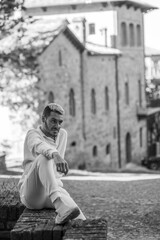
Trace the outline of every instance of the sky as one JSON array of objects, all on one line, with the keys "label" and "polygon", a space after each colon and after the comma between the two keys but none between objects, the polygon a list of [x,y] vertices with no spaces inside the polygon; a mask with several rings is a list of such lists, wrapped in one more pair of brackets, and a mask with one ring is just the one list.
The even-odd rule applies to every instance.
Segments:
[{"label": "sky", "polygon": [[143,2],[145,2],[149,4],[153,5],[159,8],[158,10],[154,10],[147,13],[145,13],[144,18],[144,24],[145,42],[145,46],[150,47],[155,49],[160,50],[160,6],[160,0],[143,0]]}]

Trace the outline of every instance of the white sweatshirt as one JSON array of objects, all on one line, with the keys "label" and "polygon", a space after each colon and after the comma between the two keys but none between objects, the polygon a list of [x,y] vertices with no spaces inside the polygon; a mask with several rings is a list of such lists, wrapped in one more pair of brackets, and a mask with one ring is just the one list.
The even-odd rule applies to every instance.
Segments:
[{"label": "white sweatshirt", "polygon": [[51,156],[53,152],[58,152],[62,158],[64,158],[65,150],[66,150],[67,138],[67,132],[62,127],[60,130],[57,137],[56,142],[51,138],[46,136],[42,131],[41,131],[40,126],[36,129],[32,129],[28,131],[24,142],[24,160],[22,165],[24,169],[27,163],[34,161],[35,158],[40,154],[41,154],[47,157]]}]

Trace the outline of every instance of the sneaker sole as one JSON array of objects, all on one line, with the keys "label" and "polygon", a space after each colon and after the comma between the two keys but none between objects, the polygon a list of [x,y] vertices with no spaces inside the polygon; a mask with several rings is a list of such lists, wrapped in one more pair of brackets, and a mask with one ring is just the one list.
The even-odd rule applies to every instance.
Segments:
[{"label": "sneaker sole", "polygon": [[66,218],[59,223],[60,224],[64,224],[70,220],[72,220],[76,218],[80,213],[80,210],[77,208],[75,208]]}]

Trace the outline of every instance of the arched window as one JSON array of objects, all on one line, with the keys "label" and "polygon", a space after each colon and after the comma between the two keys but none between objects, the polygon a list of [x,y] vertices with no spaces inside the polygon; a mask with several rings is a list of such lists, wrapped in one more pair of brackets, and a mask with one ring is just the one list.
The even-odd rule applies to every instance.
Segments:
[{"label": "arched window", "polygon": [[106,155],[109,155],[110,153],[110,144],[107,144],[106,149]]},{"label": "arched window", "polygon": [[143,128],[141,126],[140,130],[139,134],[141,135],[139,135],[140,139],[140,147],[144,146],[143,145]]},{"label": "arched window", "polygon": [[129,104],[129,86],[128,82],[125,82],[125,102],[128,106]]},{"label": "arched window", "polygon": [[141,80],[139,78],[138,82],[138,86],[139,100],[139,106],[142,106],[142,91]]},{"label": "arched window", "polygon": [[109,96],[108,87],[105,87],[105,110],[109,110]]},{"label": "arched window", "polygon": [[54,101],[54,95],[52,91],[50,91],[48,95],[48,101],[49,103],[53,103]]},{"label": "arched window", "polygon": [[132,158],[132,151],[131,140],[131,136],[129,132],[126,134],[125,144],[126,142],[126,163],[127,163],[131,162]]},{"label": "arched window", "polygon": [[60,49],[58,53],[59,66],[62,66],[62,53]]},{"label": "arched window", "polygon": [[74,90],[72,89],[70,89],[69,96],[69,112],[71,116],[75,116],[76,114],[76,109],[75,111],[76,107],[75,109],[75,103]]},{"label": "arched window", "polygon": [[141,46],[141,26],[138,24],[136,28],[137,30],[137,46]]},{"label": "arched window", "polygon": [[127,27],[125,22],[122,22],[121,25],[121,45],[123,46],[127,46]]},{"label": "arched window", "polygon": [[129,25],[129,39],[130,45],[131,47],[135,45],[135,39],[134,26],[131,22]]},{"label": "arched window", "polygon": [[93,155],[95,158],[98,154],[97,146],[94,146],[93,149],[92,153],[93,151]]},{"label": "arched window", "polygon": [[94,114],[96,114],[96,97],[95,94],[96,96],[95,91],[93,88],[91,91],[91,112]]},{"label": "arched window", "polygon": [[76,145],[76,141],[73,141],[70,145],[71,147],[75,147]]}]

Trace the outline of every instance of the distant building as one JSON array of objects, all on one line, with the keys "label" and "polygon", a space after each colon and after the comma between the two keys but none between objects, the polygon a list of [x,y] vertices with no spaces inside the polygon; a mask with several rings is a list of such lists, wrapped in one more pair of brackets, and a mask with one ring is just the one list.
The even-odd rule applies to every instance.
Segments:
[{"label": "distant building", "polygon": [[[74,25],[69,26],[65,26],[65,30],[59,33],[52,43],[48,46],[39,59],[41,68],[41,87],[45,89],[48,101],[57,101],[64,106],[66,113],[66,122],[65,126],[68,130],[69,138],[66,157],[70,160],[71,164],[80,168],[98,168],[104,170],[108,168],[121,167],[130,161],[139,162],[147,153],[147,124],[146,119],[147,115],[145,89],[144,36],[143,13],[155,8],[153,6],[135,1],[102,1],[96,0],[88,1],[76,0],[60,1],[33,1],[26,2],[27,9],[28,14],[35,15],[50,15],[72,13],[77,13],[77,19],[74,15]],[[80,18],[79,13],[93,12],[99,12],[99,19],[105,12],[107,15],[108,9],[111,13],[112,24],[110,28],[110,34],[105,36],[105,25],[103,29],[103,37],[98,41],[105,40],[103,45],[90,38],[95,32],[95,23],[91,21],[88,26],[84,21],[79,21]],[[75,25],[76,20],[79,24]]]},{"label": "distant building", "polygon": [[150,109],[150,114],[148,114],[147,119],[147,135],[148,155],[151,156],[160,155],[160,51],[158,50],[146,47],[145,52],[145,59],[146,75],[145,73],[146,79],[146,83],[147,103],[148,109]]}]

